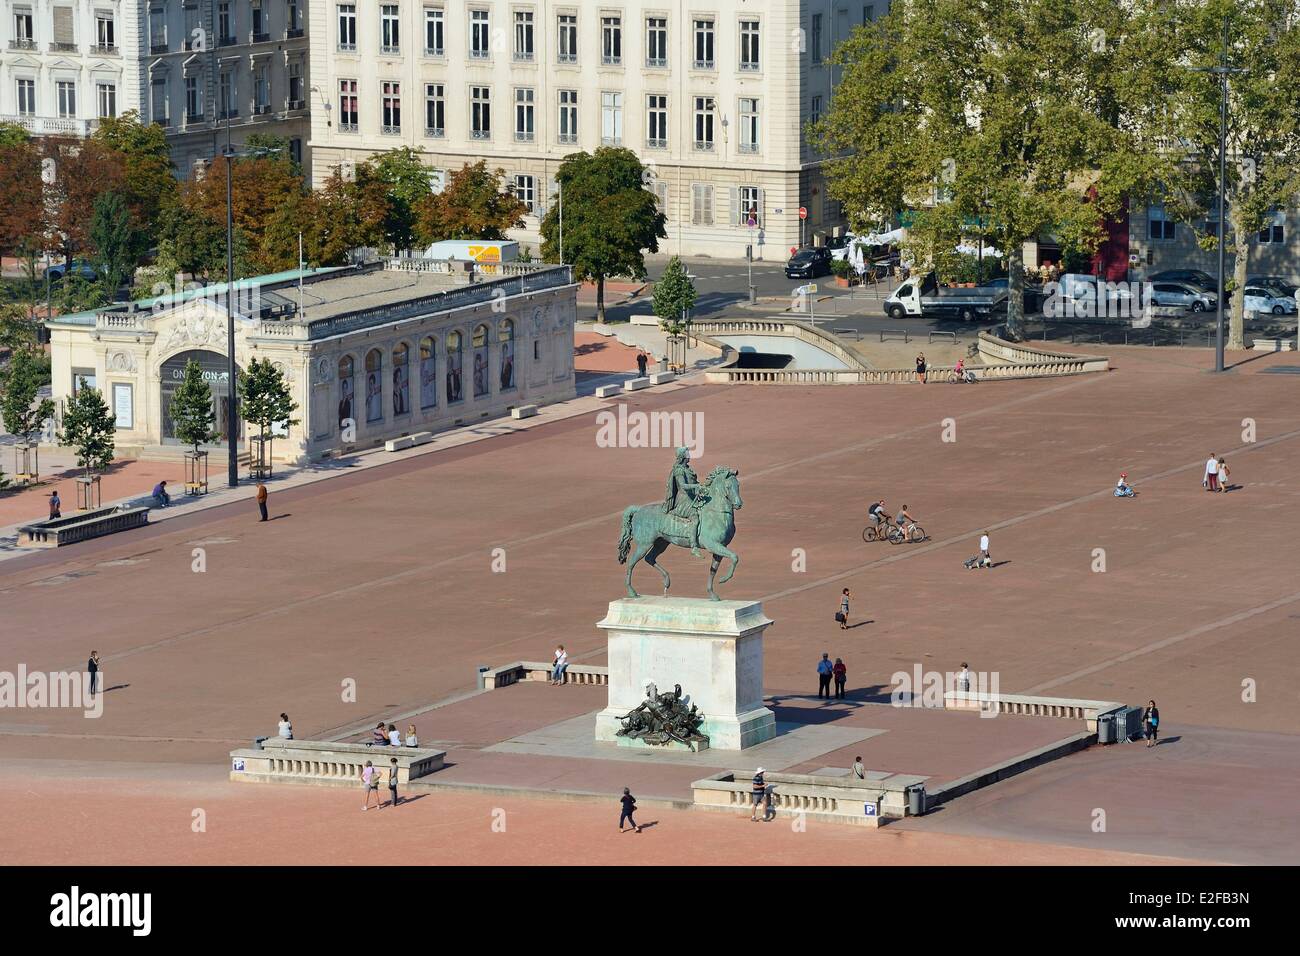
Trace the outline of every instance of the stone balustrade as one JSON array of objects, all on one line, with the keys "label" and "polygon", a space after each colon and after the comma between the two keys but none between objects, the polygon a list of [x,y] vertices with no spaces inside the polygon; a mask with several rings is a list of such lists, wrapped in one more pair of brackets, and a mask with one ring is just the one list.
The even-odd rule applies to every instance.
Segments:
[{"label": "stone balustrade", "polygon": [[394,747],[327,741],[291,740],[271,736],[263,742],[264,749],[247,748],[231,751],[230,780],[238,782],[287,782],[329,786],[360,786],[360,776],[367,760],[384,772],[384,786],[394,756],[398,761],[398,782],[403,784],[435,772],[444,766],[445,752],[427,748]]},{"label": "stone balustrade", "polygon": [[62,518],[33,523],[19,528],[18,543],[20,547],[43,548],[54,548],[105,535],[147,525],[149,507],[112,506]]},{"label": "stone balustrade", "polygon": [[[894,774],[875,779],[861,780],[851,777],[832,777],[816,775],[768,772],[764,780],[772,790],[772,804],[777,813],[801,813],[834,821],[877,827],[884,818],[901,818],[908,815],[907,789],[922,783],[927,778],[914,775]],[[751,771],[722,771],[692,783],[695,807],[748,810],[752,807]],[[873,816],[866,813],[869,804],[877,811]]]},{"label": "stone balustrade", "polygon": [[993,693],[949,691],[944,694],[944,709],[985,711],[991,708],[1000,714],[1052,717],[1085,721],[1090,733],[1096,733],[1097,720],[1100,715],[1122,709],[1126,706],[1118,702]]},{"label": "stone balustrade", "polygon": [[[523,681],[550,681],[552,665],[548,663],[522,661],[487,670],[483,676],[485,689],[494,689],[504,687]],[[608,667],[588,665],[571,664],[565,672],[564,679],[565,684],[577,684],[608,685],[609,681]]]}]

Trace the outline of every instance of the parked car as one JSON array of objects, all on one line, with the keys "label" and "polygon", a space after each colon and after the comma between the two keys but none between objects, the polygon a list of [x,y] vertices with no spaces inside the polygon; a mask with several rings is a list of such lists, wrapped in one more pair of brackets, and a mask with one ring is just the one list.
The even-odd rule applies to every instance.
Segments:
[{"label": "parked car", "polygon": [[[1035,313],[1041,309],[1043,298],[1043,288],[1041,283],[1025,280],[1022,284],[1022,291],[1025,313]],[[1005,277],[998,277],[990,280],[982,284],[979,288],[994,290],[1009,291],[1009,279]]]},{"label": "parked car", "polygon": [[792,279],[806,278],[810,279],[822,275],[830,274],[832,257],[830,250],[824,247],[815,248],[811,247],[806,247],[797,251],[785,265],[785,277]]},{"label": "parked car", "polygon": [[1286,314],[1292,314],[1297,312],[1297,303],[1295,298],[1275,295],[1265,288],[1247,285],[1244,290],[1244,310],[1249,313],[1281,315]]},{"label": "parked car", "polygon": [[1248,276],[1246,282],[1247,286],[1261,287],[1273,294],[1284,297],[1295,297],[1296,293],[1300,286],[1285,276],[1261,276]]},{"label": "parked car", "polygon": [[1217,307],[1217,295],[1203,290],[1191,284],[1179,282],[1153,282],[1151,288],[1150,303],[1155,306],[1184,308],[1192,312],[1203,312]]},{"label": "parked car", "polygon": [[57,282],[63,279],[65,275],[69,273],[91,282],[98,280],[98,273],[92,265],[84,260],[74,259],[70,267],[66,262],[52,265],[46,268],[45,275],[52,282]]},{"label": "parked car", "polygon": [[1184,270],[1166,270],[1147,276],[1145,281],[1154,282],[1172,282],[1188,284],[1205,291],[1217,292],[1217,278],[1202,270],[1186,269]]}]

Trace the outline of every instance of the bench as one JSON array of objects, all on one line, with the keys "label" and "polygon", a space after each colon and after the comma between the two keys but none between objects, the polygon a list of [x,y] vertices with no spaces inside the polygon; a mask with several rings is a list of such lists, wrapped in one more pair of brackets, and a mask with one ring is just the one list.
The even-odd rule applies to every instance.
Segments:
[{"label": "bench", "polygon": [[538,407],[534,404],[526,404],[528,405],[517,406],[511,409],[511,417],[517,420],[537,416],[539,413]]},{"label": "bench", "polygon": [[650,326],[657,327],[661,324],[659,317],[654,315],[643,315],[634,315],[630,317],[629,324],[639,326]]},{"label": "bench", "polygon": [[386,440],[384,444],[386,452],[393,452],[406,449],[413,447],[414,443],[412,436],[408,435],[397,438]]},{"label": "bench", "polygon": [[620,383],[615,385],[606,385],[597,387],[595,393],[597,398],[608,398],[613,397],[623,392],[623,387]]},{"label": "bench", "polygon": [[649,374],[649,383],[652,385],[659,385],[674,381],[678,377],[675,372],[666,371],[653,373]]},{"label": "bench", "polygon": [[599,335],[609,337],[615,335],[615,330],[607,324],[598,322],[593,324],[592,331]]},{"label": "bench", "polygon": [[[519,661],[510,664],[488,669],[481,673],[484,689],[491,690],[526,681],[547,681],[551,679],[552,665],[544,662],[528,661]],[[609,675],[607,666],[570,664],[566,670],[563,683],[608,685]]]},{"label": "bench", "polygon": [[18,542],[20,547],[53,548],[146,525],[150,508],[137,505],[125,506],[113,506],[63,518],[53,519],[19,527]]},{"label": "bench", "polygon": [[[908,790],[923,785],[925,776],[897,774],[866,780],[805,774],[767,772],[764,779],[772,794],[772,806],[777,813],[802,814],[827,821],[878,827],[887,818],[901,818],[912,814],[908,804]],[[694,805],[698,808],[748,810],[752,807],[752,771],[723,771],[692,782]],[[874,812],[868,813],[868,804]]]},{"label": "bench", "polygon": [[1256,351],[1273,352],[1278,352],[1293,351],[1296,347],[1294,342],[1290,339],[1283,339],[1273,338],[1269,339],[1261,338],[1253,339],[1252,349]]},{"label": "bench", "polygon": [[417,446],[429,443],[433,441],[433,433],[425,431],[414,433],[409,436],[413,446]]},{"label": "bench", "polygon": [[649,377],[637,377],[625,381],[622,389],[626,392],[630,392],[646,388],[651,384]]},{"label": "bench", "polygon": [[284,782],[331,786],[360,786],[360,777],[366,761],[383,770],[385,786],[391,757],[398,758],[398,782],[404,784],[442,769],[446,752],[427,748],[385,747],[357,743],[299,740],[270,737],[263,741],[263,749],[248,748],[231,751],[230,780],[237,782]]}]

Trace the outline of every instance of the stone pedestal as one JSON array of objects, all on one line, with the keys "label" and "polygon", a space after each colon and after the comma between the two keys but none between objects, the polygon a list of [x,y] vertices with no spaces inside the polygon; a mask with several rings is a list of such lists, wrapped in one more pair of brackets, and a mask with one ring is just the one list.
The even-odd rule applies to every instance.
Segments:
[{"label": "stone pedestal", "polygon": [[773,622],[764,615],[760,602],[663,597],[646,597],[611,601],[606,618],[597,624],[608,632],[609,706],[597,716],[596,740],[618,742],[619,719],[643,702],[647,683],[654,682],[660,692],[671,691],[675,684],[681,684],[683,694],[706,715],[701,732],[708,736],[710,750],[739,750],[775,737],[775,718],[763,704],[763,631]]}]

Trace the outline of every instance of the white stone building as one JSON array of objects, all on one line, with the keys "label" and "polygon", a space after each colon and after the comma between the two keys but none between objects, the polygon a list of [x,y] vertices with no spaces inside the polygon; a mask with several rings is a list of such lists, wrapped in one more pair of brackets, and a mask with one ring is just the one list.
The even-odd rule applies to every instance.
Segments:
[{"label": "white stone building", "polygon": [[[243,370],[253,358],[270,359],[283,369],[299,408],[299,422],[274,444],[274,459],[299,462],[380,444],[386,440],[423,431],[437,431],[506,414],[514,406],[557,402],[574,397],[573,334],[577,292],[568,267],[507,264],[484,268],[476,274],[453,273],[445,261],[388,260],[378,263],[305,272],[300,288],[297,271],[237,283],[235,349],[236,367]],[[188,291],[137,304],[50,319],[53,395],[59,412],[82,381],[100,390],[116,416],[118,454],[176,456],[182,451],[171,427],[170,402],[189,358],[200,364],[213,391],[219,431],[228,436],[227,314],[224,285]],[[246,447],[251,431],[245,426],[239,441]]]},{"label": "white stone building", "polygon": [[[533,212],[517,239],[536,243],[538,224],[554,192],[553,175],[566,154],[614,143],[631,149],[652,168],[654,189],[668,218],[665,252],[738,258],[752,241],[757,256],[782,260],[790,247],[843,224],[839,204],[828,199],[818,158],[804,143],[804,126],[828,108],[836,73],[827,62],[832,49],[857,25],[887,11],[887,0],[870,3],[820,0],[615,0],[606,3],[543,0],[311,0],[313,82],[329,103],[312,109],[312,176],[318,184],[335,168],[401,145],[424,148],[436,185],[452,170],[481,158],[506,171],[509,181]],[[799,207],[809,212],[801,226]]]}]

